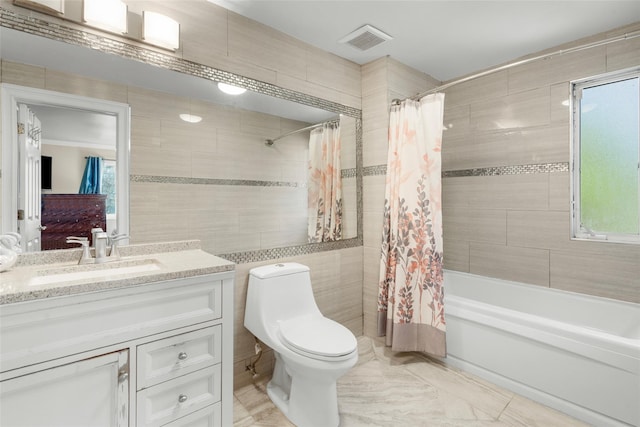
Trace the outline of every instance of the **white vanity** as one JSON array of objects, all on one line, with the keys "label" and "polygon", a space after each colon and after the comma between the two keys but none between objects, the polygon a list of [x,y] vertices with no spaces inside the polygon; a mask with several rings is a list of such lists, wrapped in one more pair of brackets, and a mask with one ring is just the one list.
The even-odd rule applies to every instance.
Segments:
[{"label": "white vanity", "polygon": [[10,271],[0,274],[0,425],[5,426],[228,426],[232,425],[233,341],[233,292],[234,264],[200,250],[198,241],[122,247],[122,259],[110,264],[77,266],[80,251],[68,250],[21,255],[18,264]]}]

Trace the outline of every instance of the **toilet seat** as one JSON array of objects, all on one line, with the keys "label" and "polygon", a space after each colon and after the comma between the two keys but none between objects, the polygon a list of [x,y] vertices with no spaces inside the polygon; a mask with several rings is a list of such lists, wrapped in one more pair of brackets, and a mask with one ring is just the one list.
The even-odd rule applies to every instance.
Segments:
[{"label": "toilet seat", "polygon": [[342,325],[330,319],[320,316],[318,317],[300,317],[280,322],[279,334],[284,344],[291,350],[304,356],[320,360],[337,361],[349,358],[357,348],[357,340],[351,331]]}]

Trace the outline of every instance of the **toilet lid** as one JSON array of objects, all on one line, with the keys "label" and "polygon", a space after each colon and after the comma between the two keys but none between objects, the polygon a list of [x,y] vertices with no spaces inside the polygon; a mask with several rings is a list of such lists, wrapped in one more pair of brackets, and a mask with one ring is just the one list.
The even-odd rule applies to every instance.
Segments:
[{"label": "toilet lid", "polygon": [[295,318],[280,323],[280,333],[284,343],[292,350],[298,352],[303,352],[311,356],[315,355],[323,357],[338,357],[350,354],[356,350],[357,346],[357,340],[351,331],[342,325],[324,317],[314,317],[312,318]]}]

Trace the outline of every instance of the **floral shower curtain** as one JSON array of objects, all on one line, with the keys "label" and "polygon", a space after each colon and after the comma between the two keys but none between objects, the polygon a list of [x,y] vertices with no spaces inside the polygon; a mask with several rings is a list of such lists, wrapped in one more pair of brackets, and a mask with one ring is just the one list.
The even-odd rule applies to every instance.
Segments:
[{"label": "floral shower curtain", "polygon": [[102,189],[102,158],[98,157],[93,157],[89,156],[87,160],[84,172],[79,189],[79,194],[100,194]]},{"label": "floral shower curtain", "polygon": [[340,126],[337,122],[323,123],[324,125],[311,131],[309,145],[308,205],[308,242],[323,242],[340,240],[342,236],[342,191],[340,153],[341,149],[340,134]]},{"label": "floral shower curtain", "polygon": [[446,356],[443,278],[443,255],[441,199],[441,151],[443,120],[444,94],[439,93],[423,97],[420,101],[406,100],[392,107],[390,115],[387,173],[378,301],[378,336],[386,336],[386,344],[396,351],[420,351],[439,356]]}]

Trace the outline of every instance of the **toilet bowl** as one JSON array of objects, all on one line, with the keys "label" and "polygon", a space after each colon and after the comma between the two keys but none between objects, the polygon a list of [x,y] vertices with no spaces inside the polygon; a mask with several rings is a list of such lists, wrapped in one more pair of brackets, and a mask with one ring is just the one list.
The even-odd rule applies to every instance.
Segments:
[{"label": "toilet bowl", "polygon": [[267,386],[267,392],[270,398],[292,423],[301,427],[330,427],[339,425],[339,420],[336,381],[356,364],[358,357],[357,340],[350,330],[338,323],[323,316],[316,304],[312,291],[309,268],[299,263],[281,263],[254,268],[250,271],[244,322],[245,327],[262,342],[274,350],[275,364],[273,376]]}]

